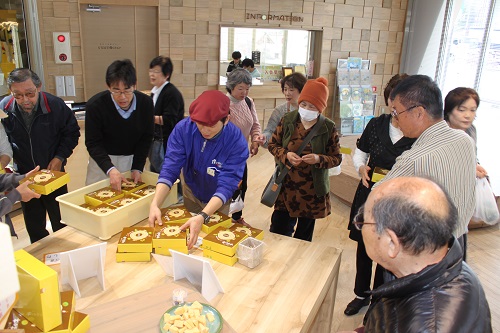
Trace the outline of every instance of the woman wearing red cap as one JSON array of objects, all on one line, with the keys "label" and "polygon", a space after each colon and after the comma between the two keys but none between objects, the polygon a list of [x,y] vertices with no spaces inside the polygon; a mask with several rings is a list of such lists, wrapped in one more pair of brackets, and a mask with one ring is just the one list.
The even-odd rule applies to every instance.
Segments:
[{"label": "woman wearing red cap", "polygon": [[[328,91],[328,81],[323,77],[313,80],[309,80],[304,86],[298,100],[300,110],[289,112],[284,116],[270,140],[268,147],[269,151],[274,155],[282,170],[285,165],[291,168],[283,181],[282,189],[275,204],[271,220],[270,231],[276,233],[308,241],[312,241],[315,219],[327,217],[331,212],[331,207],[329,194],[330,188],[329,184],[328,169],[340,165],[342,158],[340,150],[338,133],[332,120],[326,119],[313,138],[305,147],[300,156],[295,153],[308,134],[316,124],[321,113],[327,107]],[[297,226],[294,233],[295,223]]]},{"label": "woman wearing red cap", "polygon": [[155,194],[150,207],[149,220],[150,225],[154,226],[156,220],[161,225],[161,215],[160,208],[174,183],[178,179],[182,168],[184,205],[191,212],[199,213],[187,221],[181,228],[189,228],[191,236],[189,241],[188,248],[192,248],[201,229],[202,224],[208,222],[211,215],[218,211],[228,214],[231,198],[243,176],[246,161],[249,155],[247,143],[240,130],[233,124],[229,122],[229,98],[219,91],[215,90],[204,91],[189,107],[190,117],[181,120],[174,128],[169,138],[164,162],[159,176]]}]

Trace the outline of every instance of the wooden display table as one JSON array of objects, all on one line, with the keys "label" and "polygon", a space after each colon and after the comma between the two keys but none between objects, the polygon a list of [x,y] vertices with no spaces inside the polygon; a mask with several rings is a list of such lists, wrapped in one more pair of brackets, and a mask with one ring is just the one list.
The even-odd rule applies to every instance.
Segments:
[{"label": "wooden display table", "polygon": [[[238,263],[232,267],[213,261],[211,263],[225,291],[212,300],[211,305],[217,308],[231,328],[238,332],[331,332],[333,313],[341,256],[341,250],[331,247],[303,241],[266,232],[264,240],[267,246],[262,263],[254,269],[250,269]],[[167,276],[154,259],[147,263],[115,263],[118,234],[108,240],[105,268],[105,278],[106,290],[102,291],[96,278],[91,278],[78,282],[82,296],[76,300],[76,311],[86,312],[86,308],[91,316],[91,331],[96,332],[92,328],[103,320],[103,316],[119,323],[126,319],[122,316],[112,312],[121,307],[123,312],[132,303],[141,308],[155,308],[153,331],[158,332],[159,314],[170,308],[168,285],[173,283],[172,278]],[[102,242],[96,238],[71,227],[67,227],[27,247],[26,250],[42,261],[44,254],[71,250]],[[146,325],[152,319],[135,316],[134,323]],[[139,332],[130,326],[124,325],[120,332]],[[196,299],[203,299],[192,287],[190,291]],[[155,299],[147,295],[152,293],[161,295]],[[173,284],[184,283],[189,288],[189,283],[181,280]],[[201,250],[195,250],[193,254],[201,256]],[[151,288],[167,288],[159,292]],[[65,285],[60,289],[69,290],[69,286]],[[59,265],[51,266],[59,272]],[[146,220],[137,225],[147,225]]]}]

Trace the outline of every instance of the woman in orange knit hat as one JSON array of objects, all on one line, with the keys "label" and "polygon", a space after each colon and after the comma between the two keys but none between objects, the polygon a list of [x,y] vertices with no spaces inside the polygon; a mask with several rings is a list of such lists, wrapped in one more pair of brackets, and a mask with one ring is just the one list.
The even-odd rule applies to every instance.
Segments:
[{"label": "woman in orange knit hat", "polygon": [[327,106],[328,94],[328,81],[321,77],[317,79],[307,81],[303,88],[298,100],[300,110],[289,112],[284,116],[270,140],[268,147],[269,151],[274,155],[282,170],[286,165],[291,169],[284,178],[281,191],[276,201],[271,220],[270,231],[276,233],[308,241],[312,241],[315,219],[327,217],[331,212],[331,207],[329,194],[330,188],[329,184],[328,169],[340,165],[342,158],[340,151],[339,138],[334,122],[326,118],[311,140],[299,156],[296,152],[308,134],[318,122],[320,116]]}]

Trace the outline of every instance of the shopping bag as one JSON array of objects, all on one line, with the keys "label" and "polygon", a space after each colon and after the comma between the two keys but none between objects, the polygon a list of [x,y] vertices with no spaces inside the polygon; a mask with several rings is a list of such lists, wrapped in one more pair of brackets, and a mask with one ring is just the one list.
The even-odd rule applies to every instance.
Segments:
[{"label": "shopping bag", "polygon": [[148,158],[149,158],[151,166],[151,171],[158,173],[161,171],[161,168],[164,161],[165,155],[164,147],[163,144],[163,140],[153,140],[149,154]]},{"label": "shopping bag", "polygon": [[473,221],[482,221],[487,224],[492,225],[497,223],[499,218],[499,213],[494,194],[488,181],[485,177],[483,178],[478,178],[476,181],[476,206],[475,211],[472,218]]},{"label": "shopping bag", "polygon": [[233,199],[232,197],[229,210],[229,214],[233,214],[233,213],[242,211],[244,207],[244,202],[241,196],[241,192],[242,191],[238,190],[239,194],[235,197],[233,195]]},{"label": "shopping bag", "polygon": [[278,183],[276,183],[279,173],[279,166],[277,166],[274,171],[271,177],[262,194],[261,199],[261,203],[269,207],[273,207],[274,204],[281,190],[282,184],[282,182]]}]

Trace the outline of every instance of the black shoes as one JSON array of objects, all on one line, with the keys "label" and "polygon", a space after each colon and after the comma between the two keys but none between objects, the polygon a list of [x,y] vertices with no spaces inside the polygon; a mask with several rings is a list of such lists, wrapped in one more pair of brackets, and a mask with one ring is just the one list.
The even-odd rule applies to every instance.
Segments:
[{"label": "black shoes", "polygon": [[344,312],[345,315],[349,316],[357,314],[363,307],[369,305],[370,303],[370,297],[365,297],[367,298],[361,299],[356,297],[356,298],[349,303],[346,308]]}]

